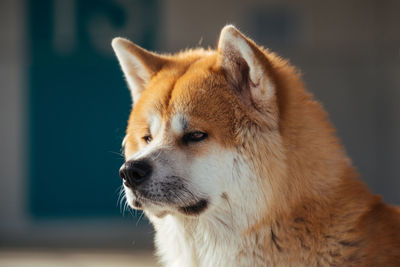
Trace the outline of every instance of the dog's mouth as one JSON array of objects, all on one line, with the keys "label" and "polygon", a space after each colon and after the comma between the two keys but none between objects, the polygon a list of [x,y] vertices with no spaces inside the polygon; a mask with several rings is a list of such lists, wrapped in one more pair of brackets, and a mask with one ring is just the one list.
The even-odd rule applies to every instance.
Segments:
[{"label": "dog's mouth", "polygon": [[196,203],[196,204],[184,207],[180,207],[179,210],[181,212],[187,215],[197,215],[204,211],[208,206],[208,201],[204,199],[201,200]]},{"label": "dog's mouth", "polygon": [[180,212],[186,215],[193,216],[195,216],[200,214],[207,209],[207,208],[209,204],[208,200],[204,199],[201,199],[195,203],[190,205],[185,206],[167,203],[161,201],[148,198],[145,198],[136,196],[136,199],[133,200],[131,204],[133,208],[138,210],[142,210],[146,209],[146,207],[150,205],[154,205],[158,207],[165,207],[169,208],[176,209]]},{"label": "dog's mouth", "polygon": [[128,203],[133,209],[142,210],[152,213],[173,213],[177,212],[189,216],[195,216],[199,215],[209,207],[209,199],[202,197],[200,197],[193,193],[183,185],[178,186],[175,184],[165,183],[161,184],[157,190],[151,187],[150,188],[132,188],[124,183]]}]

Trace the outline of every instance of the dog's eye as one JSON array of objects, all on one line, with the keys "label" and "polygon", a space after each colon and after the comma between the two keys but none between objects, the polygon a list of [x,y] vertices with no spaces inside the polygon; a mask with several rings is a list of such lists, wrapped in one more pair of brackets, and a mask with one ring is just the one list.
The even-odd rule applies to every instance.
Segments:
[{"label": "dog's eye", "polygon": [[190,142],[198,142],[203,140],[207,138],[208,136],[208,134],[204,132],[199,131],[196,131],[192,132],[185,134],[182,138],[183,143],[186,144]]},{"label": "dog's eye", "polygon": [[141,138],[147,143],[150,143],[152,140],[152,136],[151,135],[147,135]]}]

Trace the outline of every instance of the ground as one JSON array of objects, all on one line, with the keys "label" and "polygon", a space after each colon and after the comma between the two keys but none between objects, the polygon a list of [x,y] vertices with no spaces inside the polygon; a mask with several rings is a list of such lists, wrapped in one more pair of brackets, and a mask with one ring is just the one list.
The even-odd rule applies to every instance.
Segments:
[{"label": "ground", "polygon": [[79,250],[63,249],[0,249],[0,267],[72,267],[70,266],[79,267],[143,267],[158,266],[156,260],[151,251],[147,251],[107,250],[93,250],[83,249]]}]

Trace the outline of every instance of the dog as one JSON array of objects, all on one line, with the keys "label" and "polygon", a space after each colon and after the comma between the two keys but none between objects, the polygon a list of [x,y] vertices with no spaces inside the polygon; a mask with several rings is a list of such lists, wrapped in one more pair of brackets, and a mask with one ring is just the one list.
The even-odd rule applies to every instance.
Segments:
[{"label": "dog", "polygon": [[119,171],[128,203],[132,208],[143,210],[156,229],[155,241],[158,255],[163,266],[400,266],[400,210],[384,203],[379,196],[373,195],[359,179],[323,108],[304,88],[299,72],[285,60],[257,44],[230,24],[222,29],[216,50],[194,49],[171,55],[150,52],[123,38],[113,38],[112,45],[130,89],[133,105],[123,143],[125,162]]}]

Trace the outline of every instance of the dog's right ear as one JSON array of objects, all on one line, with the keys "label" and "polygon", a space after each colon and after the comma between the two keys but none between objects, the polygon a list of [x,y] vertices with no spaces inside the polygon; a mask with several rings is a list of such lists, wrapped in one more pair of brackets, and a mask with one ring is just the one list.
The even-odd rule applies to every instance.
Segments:
[{"label": "dog's right ear", "polygon": [[112,40],[112,46],[121,66],[123,72],[131,92],[133,105],[136,104],[141,94],[146,87],[151,77],[160,70],[167,60],[162,56],[148,51],[134,44],[126,39],[118,37]]},{"label": "dog's right ear", "polygon": [[218,45],[218,57],[220,65],[225,74],[228,83],[246,105],[253,106],[259,111],[270,106],[271,102],[275,94],[275,85],[272,79],[268,60],[264,54],[255,43],[244,35],[232,25],[227,25],[222,29]]}]

